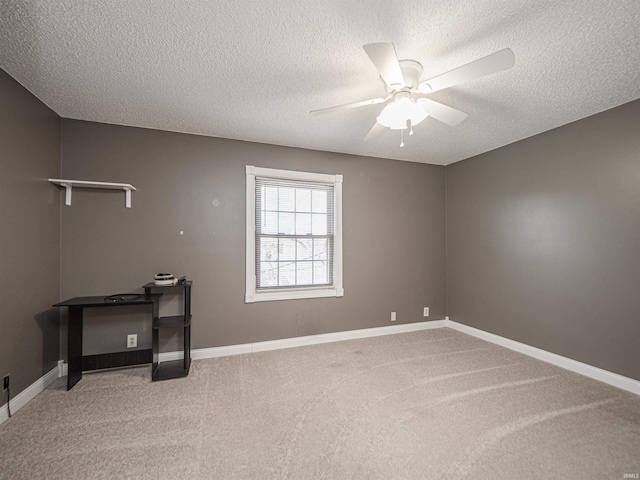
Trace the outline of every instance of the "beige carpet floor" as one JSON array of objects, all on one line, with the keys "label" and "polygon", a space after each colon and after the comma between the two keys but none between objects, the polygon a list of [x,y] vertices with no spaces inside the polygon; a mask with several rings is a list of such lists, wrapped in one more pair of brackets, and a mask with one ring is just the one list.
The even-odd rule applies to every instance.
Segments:
[{"label": "beige carpet floor", "polygon": [[620,390],[447,328],[193,362],[189,378],[151,383],[149,367],[88,374],[68,393],[62,377],[0,426],[0,479],[60,478],[255,479],[620,479],[640,473],[640,397]]}]

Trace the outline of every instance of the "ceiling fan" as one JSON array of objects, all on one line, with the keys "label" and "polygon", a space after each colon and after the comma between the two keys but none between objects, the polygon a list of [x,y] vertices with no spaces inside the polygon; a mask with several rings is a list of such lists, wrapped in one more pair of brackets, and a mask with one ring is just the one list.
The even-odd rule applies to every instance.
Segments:
[{"label": "ceiling fan", "polygon": [[377,117],[376,122],[365,138],[366,141],[378,135],[386,128],[401,131],[400,147],[404,147],[404,130],[408,128],[413,135],[413,127],[429,116],[451,126],[455,126],[467,118],[468,114],[428,98],[428,94],[511,68],[515,63],[515,56],[510,49],[506,48],[466,64],[427,80],[419,81],[424,67],[416,60],[398,60],[394,45],[390,41],[364,44],[363,48],[379,72],[385,84],[387,96],[311,111],[312,114],[320,114],[371,105],[388,103]]}]

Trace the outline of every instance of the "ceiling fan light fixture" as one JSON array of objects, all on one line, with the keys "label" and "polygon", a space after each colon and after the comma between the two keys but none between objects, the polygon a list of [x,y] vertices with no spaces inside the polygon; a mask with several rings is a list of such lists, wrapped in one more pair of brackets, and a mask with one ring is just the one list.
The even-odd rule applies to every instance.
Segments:
[{"label": "ceiling fan light fixture", "polygon": [[406,118],[399,117],[394,114],[393,109],[389,109],[386,106],[381,113],[377,118],[377,122],[385,127],[395,130],[402,130],[407,128],[407,122]]},{"label": "ceiling fan light fixture", "polygon": [[410,120],[412,126],[416,125],[423,121],[428,115],[422,106],[413,101],[407,96],[400,99],[386,106],[377,118],[377,122],[388,128],[396,130],[403,130],[407,128],[407,124]]},{"label": "ceiling fan light fixture", "polygon": [[411,123],[414,126],[418,124],[424,120],[429,116],[422,106],[412,101],[411,108],[411,113],[410,117]]},{"label": "ceiling fan light fixture", "polygon": [[377,118],[376,121],[385,127],[396,130],[407,129],[407,118],[399,111],[398,106],[399,102],[393,102],[384,107],[380,114]]}]

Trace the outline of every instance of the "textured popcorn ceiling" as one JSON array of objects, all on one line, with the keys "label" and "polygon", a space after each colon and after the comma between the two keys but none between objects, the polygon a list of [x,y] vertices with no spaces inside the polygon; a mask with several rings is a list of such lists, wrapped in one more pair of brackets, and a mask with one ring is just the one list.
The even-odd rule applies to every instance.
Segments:
[{"label": "textured popcorn ceiling", "polygon": [[[405,1],[319,0],[204,1],[163,0],[0,0],[0,66],[63,117],[151,128],[435,164],[449,164],[640,98],[640,1],[636,0],[517,0]],[[385,88],[361,45],[376,41],[393,41],[400,58],[412,58],[424,64],[423,78],[431,77],[508,46],[514,51],[517,63],[513,69],[431,95],[433,99],[469,113],[469,118],[454,128],[429,118],[417,126],[403,149],[399,147],[399,132],[387,130],[375,140],[363,141],[382,107],[378,105],[318,116],[309,115],[310,110],[381,96]]]}]

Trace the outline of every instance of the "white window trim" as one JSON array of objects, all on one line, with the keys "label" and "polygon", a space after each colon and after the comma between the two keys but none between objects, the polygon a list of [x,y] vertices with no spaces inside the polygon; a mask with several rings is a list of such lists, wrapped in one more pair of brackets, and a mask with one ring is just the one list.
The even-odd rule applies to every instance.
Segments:
[{"label": "white window trim", "polygon": [[[343,257],[342,236],[342,190],[343,176],[339,174],[333,175],[274,169],[246,165],[246,284],[245,303],[280,300],[331,297],[340,297],[344,296],[342,261]],[[333,285],[329,286],[282,289],[267,291],[256,291],[255,241],[255,181],[256,176],[272,177],[291,180],[330,183],[334,185],[334,246],[333,269]]]}]

